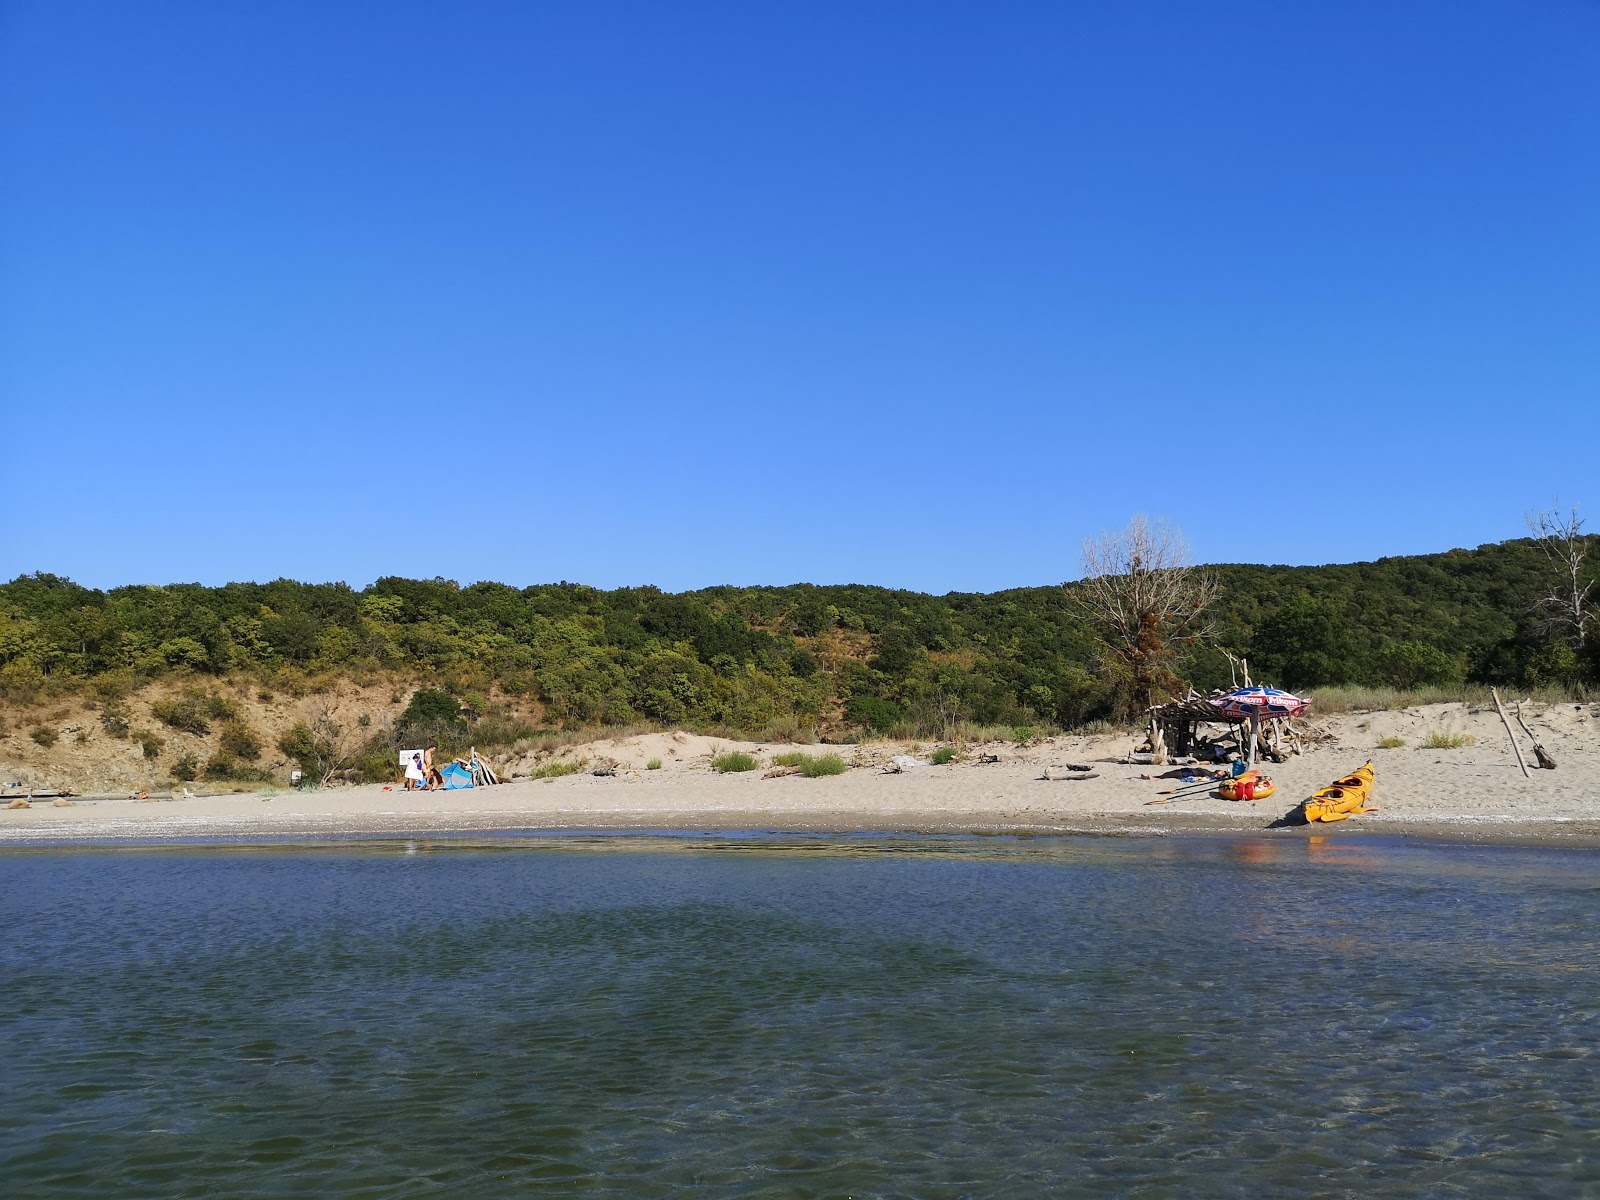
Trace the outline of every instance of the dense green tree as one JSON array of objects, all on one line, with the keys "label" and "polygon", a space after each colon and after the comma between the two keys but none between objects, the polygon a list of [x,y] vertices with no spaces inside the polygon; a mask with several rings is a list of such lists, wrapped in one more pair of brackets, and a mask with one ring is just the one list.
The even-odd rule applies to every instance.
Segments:
[{"label": "dense green tree", "polygon": [[1308,688],[1355,679],[1355,637],[1341,606],[1333,601],[1302,594],[1289,599],[1256,627],[1249,657],[1258,677],[1275,681],[1288,688]]},{"label": "dense green tree", "polygon": [[[459,699],[495,688],[543,702],[547,721],[572,724],[648,720],[759,729],[772,719],[939,731],[956,721],[1071,726],[1109,715],[1128,691],[1075,599],[1084,584],[941,596],[856,585],[718,588],[674,596],[649,587],[604,591],[566,582],[517,589],[498,584],[383,578],[359,593],[343,584],[264,583],[87,589],[59,576],[36,573],[0,585],[0,694],[24,703],[51,690],[91,689],[103,697],[122,696],[145,680],[168,676],[197,684],[229,673],[362,675],[391,670],[426,684],[415,702],[440,708],[406,715],[414,730],[462,725]],[[1293,688],[1376,682],[1405,687],[1468,681],[1522,685],[1600,681],[1600,639],[1575,640],[1552,632],[1540,602],[1550,591],[1550,562],[1537,544],[1527,539],[1440,554],[1325,567],[1219,566],[1207,569],[1218,588],[1208,613],[1216,644],[1251,658],[1254,677]],[[1196,642],[1156,664],[1174,680],[1206,688],[1229,682],[1226,657]],[[232,719],[194,699],[199,721]]]}]

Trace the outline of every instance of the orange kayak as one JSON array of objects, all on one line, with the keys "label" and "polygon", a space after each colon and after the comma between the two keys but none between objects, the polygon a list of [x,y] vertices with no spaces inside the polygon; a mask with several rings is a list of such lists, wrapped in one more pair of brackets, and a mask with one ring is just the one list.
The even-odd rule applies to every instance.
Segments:
[{"label": "orange kayak", "polygon": [[1253,771],[1239,777],[1223,781],[1219,786],[1219,794],[1222,799],[1232,801],[1249,801],[1265,799],[1273,795],[1276,790],[1276,785],[1270,778]]}]

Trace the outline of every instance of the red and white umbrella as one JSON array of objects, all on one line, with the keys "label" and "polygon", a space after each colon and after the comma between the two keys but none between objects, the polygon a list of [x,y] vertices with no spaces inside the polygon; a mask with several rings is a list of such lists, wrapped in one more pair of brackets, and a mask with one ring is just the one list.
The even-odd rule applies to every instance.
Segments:
[{"label": "red and white umbrella", "polygon": [[1310,701],[1275,688],[1255,686],[1239,688],[1220,696],[1214,697],[1209,701],[1225,715],[1236,719],[1259,720],[1275,717],[1290,717],[1298,715],[1306,709]]},{"label": "red and white umbrella", "polygon": [[1248,766],[1254,768],[1256,761],[1256,750],[1260,725],[1263,720],[1300,715],[1311,702],[1276,688],[1254,686],[1239,688],[1210,700],[1227,719],[1249,721],[1250,727]]}]

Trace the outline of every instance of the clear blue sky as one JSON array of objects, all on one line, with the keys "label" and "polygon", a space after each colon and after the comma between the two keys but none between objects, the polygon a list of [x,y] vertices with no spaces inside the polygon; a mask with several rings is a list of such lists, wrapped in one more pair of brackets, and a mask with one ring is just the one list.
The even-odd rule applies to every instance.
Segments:
[{"label": "clear blue sky", "polygon": [[1520,535],[1522,511],[1560,497],[1600,508],[1600,4],[1587,1],[994,3],[77,2],[8,0],[0,9],[0,386],[7,471],[0,486],[0,575],[48,569],[93,585],[292,577],[364,584],[381,574],[694,587],[717,583],[872,582],[937,591],[1049,583],[1077,574],[1081,538],[1143,510],[1178,522],[1204,561],[1329,562],[1444,549]]}]

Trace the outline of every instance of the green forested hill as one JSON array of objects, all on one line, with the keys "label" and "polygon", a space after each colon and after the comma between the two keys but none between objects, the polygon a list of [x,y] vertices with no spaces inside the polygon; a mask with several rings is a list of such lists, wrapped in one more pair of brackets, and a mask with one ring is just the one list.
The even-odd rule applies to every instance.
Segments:
[{"label": "green forested hill", "polygon": [[[1043,720],[1071,726],[1108,713],[1112,698],[1097,668],[1093,639],[1071,611],[1070,586],[940,596],[866,586],[721,587],[677,595],[646,588],[605,591],[568,583],[527,587],[386,578],[359,592],[341,583],[132,586],[100,592],[42,573],[0,585],[0,689],[13,701],[85,687],[125,688],[169,674],[295,676],[403,674],[467,696],[500,693],[539,701],[548,721],[572,724],[654,721],[760,729],[777,720],[888,728],[897,725],[937,726],[951,719],[1014,724]],[[1255,677],[1301,689],[1337,683],[1417,684],[1575,682],[1596,679],[1598,664],[1536,626],[1532,605],[1554,582],[1548,561],[1530,540],[1444,553],[1325,567],[1217,566],[1223,593],[1213,615],[1218,646],[1250,657]],[[1226,658],[1209,648],[1192,654],[1187,673],[1201,687],[1228,681]]]}]

